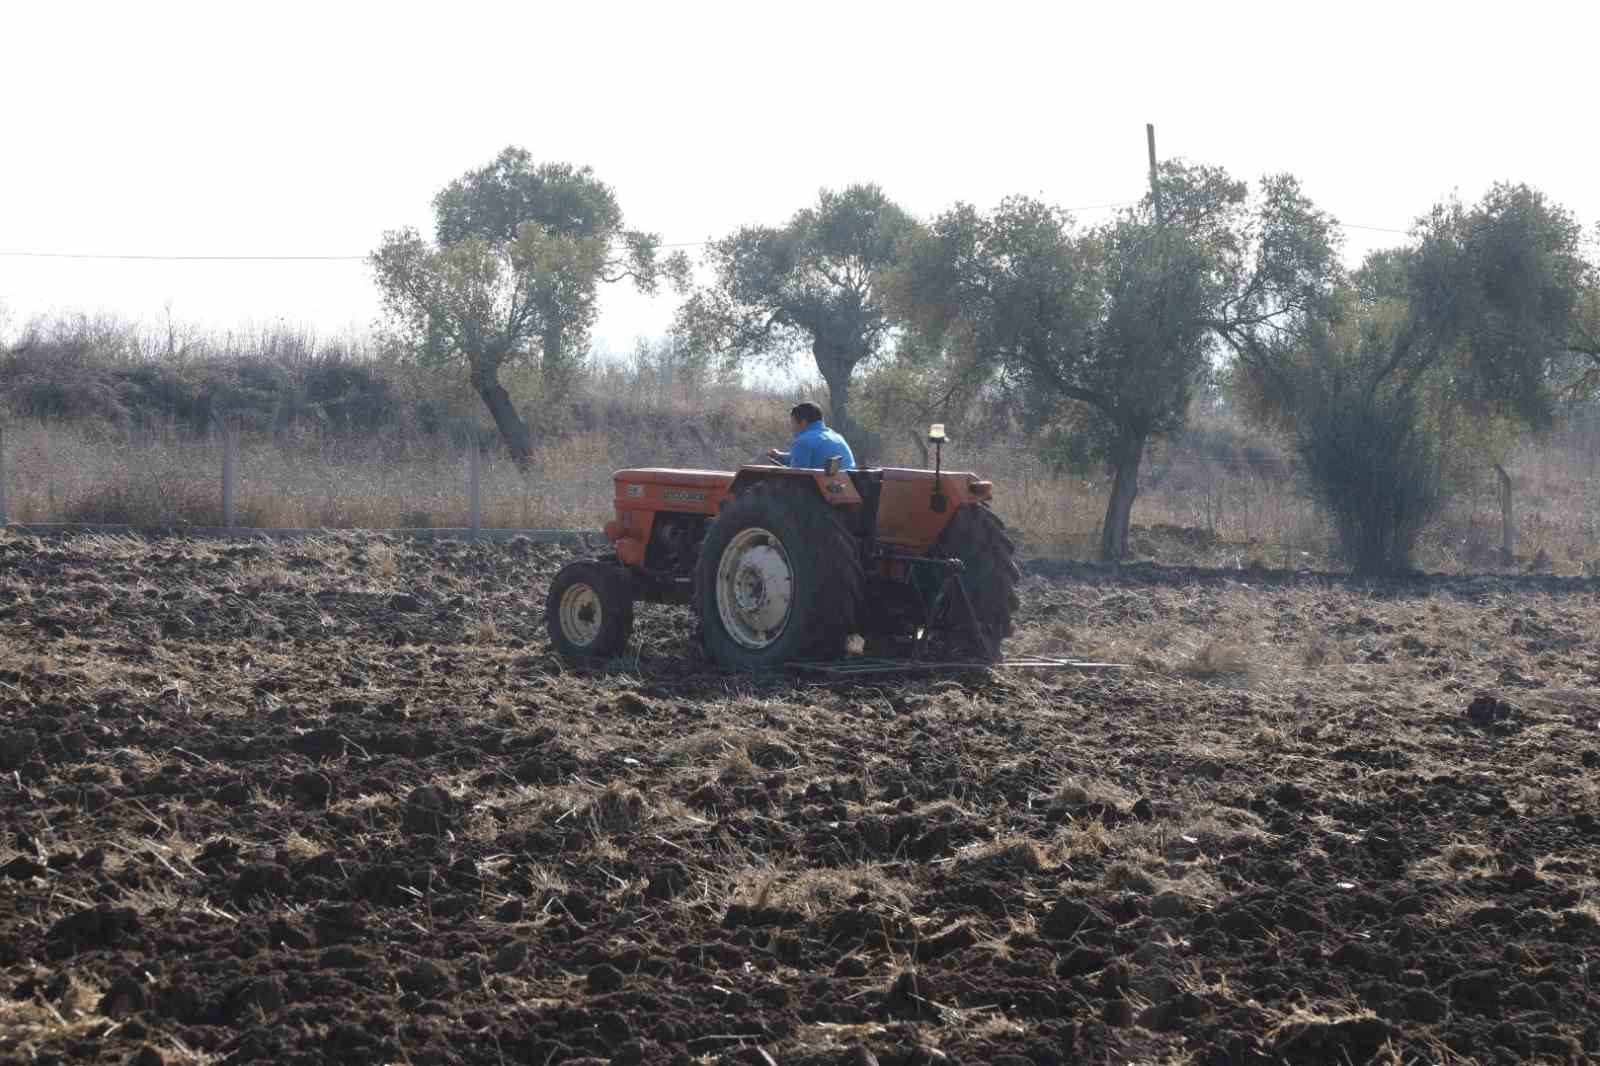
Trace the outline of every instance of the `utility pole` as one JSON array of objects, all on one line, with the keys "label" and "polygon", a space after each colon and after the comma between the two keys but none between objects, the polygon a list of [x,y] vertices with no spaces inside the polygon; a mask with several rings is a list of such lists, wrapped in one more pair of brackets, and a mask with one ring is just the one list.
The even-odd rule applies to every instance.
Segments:
[{"label": "utility pole", "polygon": [[1164,228],[1164,215],[1158,177],[1158,168],[1155,141],[1154,125],[1147,123],[1146,127],[1151,189],[1158,228]]}]

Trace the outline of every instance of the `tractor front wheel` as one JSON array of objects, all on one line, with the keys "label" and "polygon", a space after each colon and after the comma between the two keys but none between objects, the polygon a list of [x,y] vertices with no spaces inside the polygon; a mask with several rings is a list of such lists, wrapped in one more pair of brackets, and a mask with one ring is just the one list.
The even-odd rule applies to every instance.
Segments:
[{"label": "tractor front wheel", "polygon": [[634,605],[629,573],[622,566],[592,561],[578,561],[563,567],[551,584],[547,598],[546,623],[551,643],[560,654],[571,659],[608,658],[621,652],[627,646],[634,620]]},{"label": "tractor front wheel", "polygon": [[695,602],[706,650],[720,665],[735,669],[759,669],[810,656],[829,658],[841,655],[861,608],[864,579],[858,542],[810,481],[800,484],[772,481],[755,484],[731,500],[709,527],[700,552],[695,575]]}]

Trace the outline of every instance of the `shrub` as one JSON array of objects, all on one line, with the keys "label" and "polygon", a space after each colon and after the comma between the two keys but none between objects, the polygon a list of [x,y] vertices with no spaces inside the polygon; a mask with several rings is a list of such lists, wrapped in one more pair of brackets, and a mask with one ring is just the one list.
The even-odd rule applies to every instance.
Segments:
[{"label": "shrub", "polygon": [[[218,526],[222,524],[221,502],[214,482],[173,476],[169,473],[126,472],[94,485],[80,496],[65,502],[60,520],[73,523],[120,525],[150,528],[190,525],[199,526]],[[234,526],[255,527],[268,524],[259,508],[235,505]]]},{"label": "shrub", "polygon": [[1321,505],[1331,517],[1342,556],[1358,574],[1390,574],[1408,569],[1419,534],[1440,508],[1440,448],[1436,435],[1411,398],[1386,399],[1357,392],[1335,394],[1304,418],[1297,435],[1297,449]]}]

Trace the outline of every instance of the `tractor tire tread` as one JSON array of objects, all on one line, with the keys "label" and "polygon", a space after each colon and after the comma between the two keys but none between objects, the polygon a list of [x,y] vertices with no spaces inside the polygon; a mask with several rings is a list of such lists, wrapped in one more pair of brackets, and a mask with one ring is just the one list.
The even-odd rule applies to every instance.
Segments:
[{"label": "tractor tire tread", "polygon": [[[840,512],[821,497],[810,480],[797,484],[784,480],[761,481],[738,494],[713,521],[713,529],[707,531],[706,546],[716,540],[715,527],[725,522],[733,524],[747,518],[757,524],[776,511],[785,515],[798,529],[797,545],[784,544],[786,553],[807,552],[811,565],[799,566],[791,553],[797,584],[807,568],[814,573],[815,606],[800,611],[797,621],[803,627],[788,645],[782,661],[808,657],[831,658],[842,656],[864,605],[865,574],[858,540],[847,527]],[[730,656],[718,655],[709,640],[714,625],[720,632],[721,622],[715,618],[715,583],[720,554],[703,549],[695,574],[695,599],[701,616],[702,636],[708,651],[726,665],[776,665],[776,661],[753,664],[734,662]]]},{"label": "tractor tire tread", "polygon": [[1004,522],[984,503],[961,506],[938,540],[934,553],[943,557],[960,559],[966,566],[961,577],[982,632],[953,633],[961,650],[997,658],[1000,642],[1014,634],[1013,614],[1020,609],[1020,599],[1015,587],[1022,575],[1015,561],[1016,544],[1004,531]]},{"label": "tractor tire tread", "polygon": [[[602,560],[579,560],[565,565],[551,582],[546,605],[546,627],[550,641],[560,654],[570,659],[609,658],[622,652],[630,640],[634,623],[634,596],[631,576],[625,567]],[[579,581],[589,584],[601,599],[603,615],[602,630],[588,647],[577,646],[561,630],[559,602],[567,587]]]}]

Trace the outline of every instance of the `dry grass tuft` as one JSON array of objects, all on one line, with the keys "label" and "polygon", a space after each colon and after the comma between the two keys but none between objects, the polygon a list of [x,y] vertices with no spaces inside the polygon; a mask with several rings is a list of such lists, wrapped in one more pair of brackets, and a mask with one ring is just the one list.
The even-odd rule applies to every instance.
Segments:
[{"label": "dry grass tuft", "polygon": [[394,579],[398,573],[398,562],[395,551],[389,546],[379,543],[368,547],[366,553],[368,561],[368,567],[373,575],[386,581]]},{"label": "dry grass tuft", "polygon": [[1067,856],[1077,855],[1096,856],[1105,854],[1113,848],[1110,834],[1103,822],[1098,817],[1070,821],[1063,834],[1061,848]]},{"label": "dry grass tuft", "polygon": [[1345,663],[1343,651],[1339,643],[1323,634],[1316,634],[1305,644],[1302,656],[1302,664],[1306,667],[1312,669]]},{"label": "dry grass tuft", "polygon": [[1110,807],[1128,806],[1138,798],[1114,782],[1104,778],[1092,777],[1075,777],[1064,782],[1053,798],[1055,802],[1070,807],[1080,807],[1092,805],[1102,805]]},{"label": "dry grass tuft", "polygon": [[68,1041],[81,1039],[104,1026],[108,1020],[96,1013],[102,990],[80,974],[69,974],[67,990],[55,1004],[38,998],[19,1000],[0,997],[0,1050],[17,1051],[49,1041]]},{"label": "dry grass tuft", "polygon": [[1055,865],[1048,848],[1031,837],[1015,835],[1002,838],[974,849],[962,856],[963,862],[977,862],[1036,873]]},{"label": "dry grass tuft", "polygon": [[745,743],[727,744],[719,763],[719,778],[726,783],[746,783],[756,780],[761,772],[751,757],[750,748]]},{"label": "dry grass tuft", "polygon": [[808,915],[815,915],[840,906],[843,901],[864,892],[875,901],[911,913],[916,890],[909,884],[888,874],[880,866],[864,864],[838,868],[805,868],[795,869],[760,866],[748,867],[734,873],[729,895],[733,901],[754,906],[775,906],[792,908]]},{"label": "dry grass tuft", "polygon": [[1102,876],[1102,882],[1108,890],[1122,892],[1132,892],[1144,895],[1154,895],[1160,888],[1159,883],[1149,874],[1129,863],[1120,862],[1109,865]]},{"label": "dry grass tuft", "polygon": [[645,821],[650,811],[644,798],[637,790],[617,782],[612,782],[586,807],[585,816],[592,825],[605,832],[614,833],[634,830]]},{"label": "dry grass tuft", "polygon": [[1205,644],[1179,669],[1182,674],[1194,679],[1210,681],[1247,678],[1251,672],[1251,650],[1241,643],[1223,640],[1216,640]]}]

